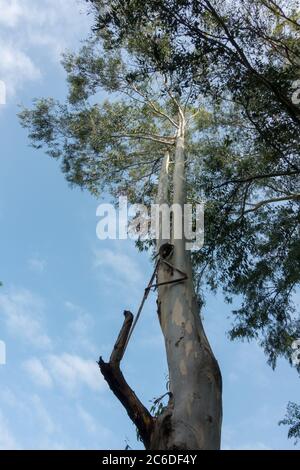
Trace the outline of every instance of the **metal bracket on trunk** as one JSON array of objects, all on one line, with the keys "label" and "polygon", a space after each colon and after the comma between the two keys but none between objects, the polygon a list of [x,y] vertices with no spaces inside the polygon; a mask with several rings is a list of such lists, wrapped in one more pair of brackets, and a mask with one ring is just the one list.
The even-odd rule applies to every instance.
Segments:
[{"label": "metal bracket on trunk", "polygon": [[[148,296],[150,291],[159,287],[159,286],[172,284],[184,281],[188,279],[188,275],[181,270],[170,263],[167,259],[171,257],[173,253],[174,249],[173,245],[169,243],[165,243],[160,247],[159,251],[155,257],[159,257],[155,265],[154,271],[146,288],[145,289],[143,297],[137,313],[131,328],[127,337],[126,342],[124,348],[124,353],[128,344],[134,329],[136,325],[141,313],[146,300]],[[181,277],[167,281],[153,284],[158,268],[161,263],[165,263],[172,271],[172,275],[176,271],[181,274]]]},{"label": "metal bracket on trunk", "polygon": [[160,259],[160,262],[165,264],[170,268],[171,268],[173,273],[175,271],[179,272],[182,276],[182,277],[168,281],[161,282],[159,283],[153,284],[147,287],[149,290],[158,288],[160,286],[181,282],[188,279],[188,278],[187,274],[182,271],[178,268],[173,265],[164,259]]},{"label": "metal bracket on trunk", "polygon": [[167,242],[162,245],[161,246],[157,255],[155,256],[159,256],[159,259],[156,268],[156,272],[160,263],[163,263],[168,266],[171,270],[173,275],[174,271],[176,271],[181,274],[180,278],[169,280],[171,281],[166,281],[154,284],[148,285],[147,290],[155,289],[163,285],[173,284],[179,282],[181,282],[189,278],[188,277],[187,274],[175,266],[170,263],[170,262],[166,260],[169,259],[172,255],[174,251],[174,245],[171,244]]}]

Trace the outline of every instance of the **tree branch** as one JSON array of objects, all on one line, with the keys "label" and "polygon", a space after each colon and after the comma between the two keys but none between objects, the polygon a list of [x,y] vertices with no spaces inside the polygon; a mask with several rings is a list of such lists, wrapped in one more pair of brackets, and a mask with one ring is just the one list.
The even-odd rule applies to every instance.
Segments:
[{"label": "tree branch", "polygon": [[175,140],[175,138],[174,137],[166,136],[162,136],[154,134],[150,134],[138,133],[137,134],[131,133],[125,133],[123,134],[112,134],[112,137],[117,138],[124,138],[141,139],[153,141],[164,144],[169,145],[170,145],[174,144]]},{"label": "tree branch", "polygon": [[256,70],[248,59],[243,49],[239,45],[235,38],[233,33],[229,29],[226,23],[220,14],[216,10],[210,2],[209,0],[204,0],[204,3],[207,5],[208,9],[219,24],[223,29],[228,39],[236,51],[240,59],[242,64],[260,80],[267,88],[271,89],[274,94],[278,99],[282,103],[292,119],[298,124],[300,123],[299,115],[299,111],[295,105],[286,96],[282,94],[281,90],[263,75]]},{"label": "tree branch", "polygon": [[133,314],[128,311],[124,311],[125,318],[117,340],[115,344],[108,363],[105,363],[101,356],[98,363],[101,373],[112,391],[122,404],[126,410],[130,418],[136,426],[146,448],[149,448],[151,436],[154,426],[154,419],[149,412],[140,401],[134,392],[127,383],[120,369],[120,363],[124,355],[126,342],[133,322]]},{"label": "tree branch", "polygon": [[274,1],[270,0],[269,1],[270,4],[268,4],[268,2],[263,0],[262,2],[272,13],[277,14],[278,14],[287,21],[289,22],[298,28],[300,28],[300,24],[296,21],[289,17],[285,14],[283,9]]},{"label": "tree branch", "polygon": [[135,92],[145,100],[144,102],[148,104],[153,111],[158,115],[168,120],[174,127],[178,128],[178,123],[173,120],[169,115],[159,109],[152,100],[150,100],[146,94],[142,93],[136,86],[132,84],[131,87]]},{"label": "tree branch", "polygon": [[260,174],[256,175],[248,176],[244,178],[236,179],[229,180],[224,182],[219,185],[213,187],[212,189],[217,189],[230,184],[235,184],[246,183],[255,180],[259,179],[272,178],[283,176],[292,176],[300,174],[300,170],[296,170],[298,171],[286,171],[271,173]]},{"label": "tree branch", "polygon": [[272,198],[261,201],[254,205],[254,207],[243,212],[243,215],[247,213],[253,212],[257,210],[261,207],[268,204],[275,202],[278,202],[292,200],[296,200],[300,199],[300,194],[290,194],[292,195],[283,196],[275,198]]}]

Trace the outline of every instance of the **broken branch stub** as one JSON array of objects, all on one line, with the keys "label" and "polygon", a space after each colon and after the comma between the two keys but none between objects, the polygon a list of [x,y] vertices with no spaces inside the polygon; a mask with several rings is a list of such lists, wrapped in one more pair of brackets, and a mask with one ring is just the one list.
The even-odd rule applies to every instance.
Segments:
[{"label": "broken branch stub", "polygon": [[126,410],[130,418],[136,426],[147,450],[149,448],[154,425],[154,419],[148,410],[140,401],[134,392],[127,383],[120,369],[120,363],[124,355],[126,343],[133,321],[133,314],[128,311],[124,311],[125,318],[118,337],[111,354],[109,362],[105,363],[101,356],[98,363],[101,373],[112,391],[122,404]]}]

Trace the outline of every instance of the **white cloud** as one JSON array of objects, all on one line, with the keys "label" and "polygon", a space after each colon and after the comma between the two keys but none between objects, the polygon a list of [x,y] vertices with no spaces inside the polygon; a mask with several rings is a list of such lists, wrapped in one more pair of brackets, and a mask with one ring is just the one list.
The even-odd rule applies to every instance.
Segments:
[{"label": "white cloud", "polygon": [[67,300],[64,304],[67,310],[72,313],[71,321],[68,324],[67,332],[68,334],[68,341],[69,345],[76,349],[74,351],[85,351],[91,354],[96,355],[98,351],[91,337],[94,325],[94,320],[91,315],[79,306]]},{"label": "white cloud", "polygon": [[111,279],[119,282],[121,281],[125,283],[125,286],[131,285],[135,285],[143,279],[143,275],[140,270],[139,266],[134,259],[127,254],[119,250],[114,251],[109,249],[105,249],[99,250],[100,249],[94,251],[94,266],[97,268],[103,268],[107,272],[108,276],[115,276]]},{"label": "white cloud", "polygon": [[[0,401],[6,411],[10,408],[14,413],[21,414],[25,413],[30,414],[32,410],[28,406],[25,398],[19,394],[20,390],[16,387],[11,388],[6,386],[1,386],[0,395]],[[1,415],[1,409],[0,412]]]},{"label": "white cloud", "polygon": [[94,391],[100,391],[105,387],[103,379],[95,360],[85,359],[79,356],[66,353],[58,355],[49,355],[47,359],[48,368],[53,379],[56,382],[61,386],[69,391],[74,391],[84,385]]},{"label": "white cloud", "polygon": [[44,332],[43,319],[44,305],[40,298],[35,295],[28,290],[24,289],[13,289],[8,293],[0,293],[0,313],[4,318],[7,328],[12,335],[20,338],[24,341],[36,347],[46,349],[51,347],[51,341],[48,335]]},{"label": "white cloud", "polygon": [[40,423],[43,430],[46,434],[52,434],[56,431],[56,427],[52,418],[48,412],[42,401],[39,396],[35,394],[31,397],[31,402],[33,406],[33,411],[35,411],[36,416]]},{"label": "white cloud", "polygon": [[14,436],[10,428],[8,423],[1,410],[0,411],[0,450],[14,450],[18,448],[15,437]]},{"label": "white cloud", "polygon": [[14,393],[10,388],[6,387],[1,387],[0,394],[1,402],[4,403],[9,406],[13,407],[17,407],[18,403],[18,401]]},{"label": "white cloud", "polygon": [[80,405],[77,405],[77,411],[80,418],[86,430],[89,434],[94,435],[96,436],[99,442],[103,442],[104,440],[108,440],[110,441],[110,443],[113,438],[113,434],[112,434],[111,430],[102,425],[88,412]]},{"label": "white cloud", "polygon": [[51,354],[46,356],[42,359],[36,358],[31,358],[23,362],[23,367],[33,381],[40,386],[49,388],[56,384],[60,387],[69,392],[74,392],[84,386],[96,392],[103,390],[106,386],[96,361],[89,359],[85,359],[77,355],[66,353],[60,354]]},{"label": "white cloud", "polygon": [[1,52],[0,57],[0,74],[1,80],[5,83],[7,95],[13,95],[18,87],[23,86],[23,83],[27,81],[37,80],[41,77],[41,73],[38,67],[33,62],[31,58],[23,51],[17,48],[6,39],[0,37],[0,48]]},{"label": "white cloud", "polygon": [[40,386],[47,388],[51,388],[53,384],[52,378],[51,377],[49,373],[42,363],[38,358],[33,358],[29,359],[23,363],[23,367],[25,370],[30,376],[35,383]]},{"label": "white cloud", "polygon": [[1,13],[0,20],[0,24],[4,26],[12,28],[16,26],[20,17],[22,16],[23,12],[22,4],[17,0],[0,0],[0,7]]},{"label": "white cloud", "polygon": [[77,407],[78,414],[82,421],[87,431],[92,434],[95,434],[97,430],[97,423],[93,416],[89,414],[86,410],[79,405]]},{"label": "white cloud", "polygon": [[[85,3],[75,0],[30,0],[0,0],[0,24],[1,28],[0,35],[0,79],[5,82],[9,97],[13,95],[29,81],[36,80],[41,77],[41,63],[46,59],[53,59],[55,63],[59,65],[59,56],[65,49],[71,47],[87,35],[90,19],[86,13],[82,14]],[[42,58],[38,58],[39,53]]]},{"label": "white cloud", "polygon": [[87,338],[89,330],[93,323],[91,316],[88,314],[82,314],[79,316],[71,322],[70,321],[69,327],[76,339],[88,341],[88,338]]},{"label": "white cloud", "polygon": [[46,261],[39,256],[37,255],[35,255],[28,260],[28,265],[31,270],[37,272],[37,273],[41,273],[45,271],[46,265]]},{"label": "white cloud", "polygon": [[65,301],[64,304],[65,307],[69,310],[73,312],[78,313],[78,311],[81,311],[81,308],[77,306],[77,305],[70,301]]}]

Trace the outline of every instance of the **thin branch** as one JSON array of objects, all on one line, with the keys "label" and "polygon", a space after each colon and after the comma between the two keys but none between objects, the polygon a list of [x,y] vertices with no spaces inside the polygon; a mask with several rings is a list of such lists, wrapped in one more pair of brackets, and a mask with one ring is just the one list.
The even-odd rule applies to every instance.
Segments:
[{"label": "thin branch", "polygon": [[243,49],[239,45],[235,38],[233,33],[232,33],[224,20],[218,13],[209,0],[204,0],[205,4],[207,5],[208,9],[212,14],[216,20],[223,29],[228,39],[236,51],[240,58],[242,64],[251,72],[268,88],[272,90],[274,94],[285,107],[290,116],[295,122],[300,123],[299,115],[299,111],[295,105],[287,97],[282,94],[280,89],[269,80],[262,74],[261,74],[256,70],[248,59]]},{"label": "thin branch", "polygon": [[187,123],[188,123],[194,119],[201,111],[201,109],[198,109],[197,111],[190,115],[187,119]]},{"label": "thin branch", "polygon": [[[263,130],[262,130],[257,122],[255,122],[250,113],[245,103],[241,103],[246,114],[246,115],[264,141],[280,154],[281,152],[280,148],[274,142],[274,141],[264,134]],[[281,158],[296,171],[299,172],[299,168],[293,163],[291,163],[285,155],[281,155]]]},{"label": "thin branch", "polygon": [[174,127],[178,128],[179,126],[171,117],[159,109],[157,107],[153,101],[148,98],[146,94],[142,93],[135,85],[131,85],[131,88],[139,95],[144,98],[145,101],[156,114],[161,116],[168,120]]},{"label": "thin branch", "polygon": [[248,194],[250,189],[250,187],[252,183],[251,181],[247,183],[243,198],[242,207],[242,214],[246,213],[245,212],[245,208],[247,201]]},{"label": "thin branch", "polygon": [[174,137],[166,136],[162,136],[154,134],[150,134],[138,133],[137,134],[133,133],[132,134],[128,133],[123,133],[125,134],[112,134],[111,137],[118,138],[124,138],[141,139],[153,141],[160,143],[167,144],[165,145],[170,145],[174,144],[175,140],[175,138]]},{"label": "thin branch", "polygon": [[180,104],[177,99],[176,99],[171,91],[169,86],[168,85],[166,77],[164,75],[164,82],[166,91],[169,96],[174,103],[177,107],[182,120],[184,120],[184,113],[180,105]]},{"label": "thin branch", "polygon": [[286,15],[283,10],[275,1],[271,0],[269,0],[269,4],[270,2],[272,6],[273,4],[273,9],[268,3],[268,2],[263,0],[262,3],[271,11],[275,14],[278,14],[287,21],[289,22],[298,28],[300,28],[300,24],[296,21]]},{"label": "thin branch", "polygon": [[189,92],[185,101],[183,109],[184,109],[184,112],[186,112],[187,107],[191,96],[194,88],[193,85],[193,81],[191,85],[190,84]]},{"label": "thin branch", "polygon": [[300,174],[300,170],[298,171],[289,171],[273,173],[268,173],[257,175],[252,175],[244,178],[238,179],[234,179],[226,181],[223,183],[219,185],[213,187],[212,189],[217,189],[230,184],[235,184],[246,183],[255,180],[259,179],[272,178],[283,176],[291,176]]},{"label": "thin branch", "polygon": [[276,198],[272,198],[261,201],[254,205],[254,207],[243,212],[243,215],[247,213],[253,212],[257,210],[263,206],[271,203],[285,201],[292,200],[296,200],[300,199],[300,194],[290,194],[292,195],[283,196]]}]

